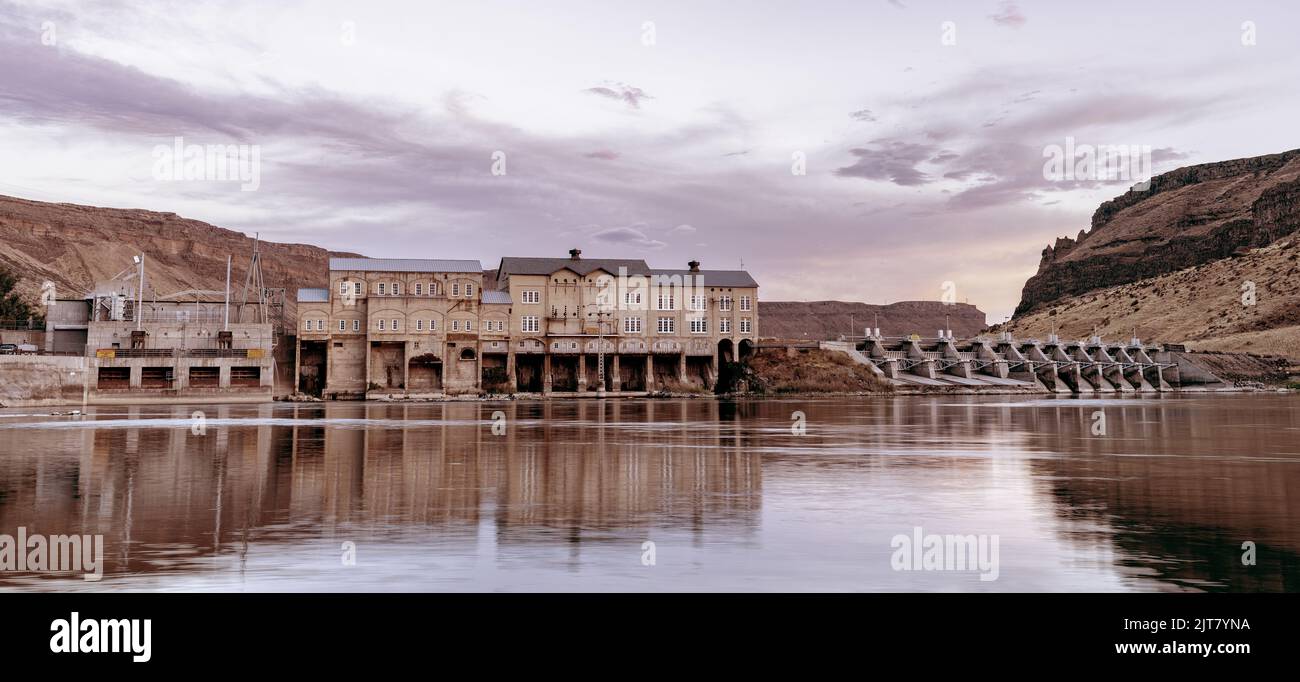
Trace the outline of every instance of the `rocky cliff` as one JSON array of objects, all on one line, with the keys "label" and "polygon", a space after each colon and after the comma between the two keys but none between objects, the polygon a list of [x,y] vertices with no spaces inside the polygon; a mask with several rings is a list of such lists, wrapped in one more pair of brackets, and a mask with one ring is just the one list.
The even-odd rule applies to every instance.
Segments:
[{"label": "rocky cliff", "polygon": [[1101,205],[1093,215],[1090,229],[1074,238],[1063,237],[1044,249],[1037,273],[1026,282],[1016,315],[1032,312],[1051,302],[1095,290],[1130,283],[1225,258],[1252,248],[1265,246],[1300,229],[1300,149],[1283,153],[1187,167],[1156,176],[1146,191],[1131,191]]},{"label": "rocky cliff", "polygon": [[793,302],[774,302],[760,301],[758,305],[760,336],[787,339],[832,340],[842,335],[861,335],[867,326],[874,325],[878,316],[878,325],[885,336],[905,336],[914,333],[929,337],[944,327],[946,317],[957,337],[970,337],[986,327],[986,314],[973,305],[962,303],[947,305],[938,301],[906,301],[883,305],[835,301]]},{"label": "rocky cliff", "polygon": [[[146,297],[163,297],[182,290],[224,290],[227,254],[233,256],[232,296],[239,296],[253,249],[253,239],[248,235],[168,213],[39,202],[0,196],[0,263],[19,278],[18,290],[26,299],[37,302],[43,281],[54,282],[58,297],[76,297],[132,266],[134,254],[146,255]],[[338,255],[310,245],[261,242],[262,271],[267,286],[288,288],[287,305],[291,309],[297,287],[324,286],[329,256]]]}]

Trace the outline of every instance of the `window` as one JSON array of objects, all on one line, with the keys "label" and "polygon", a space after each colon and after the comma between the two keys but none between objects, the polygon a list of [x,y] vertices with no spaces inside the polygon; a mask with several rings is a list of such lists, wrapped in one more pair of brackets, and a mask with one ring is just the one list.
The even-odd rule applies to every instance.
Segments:
[{"label": "window", "polygon": [[526,333],[530,332],[535,333],[539,331],[539,320],[538,316],[523,316],[521,319],[521,331]]},{"label": "window", "polygon": [[675,306],[674,296],[670,290],[668,293],[659,293],[657,300],[657,310],[674,310]]},{"label": "window", "polygon": [[719,332],[723,334],[729,334],[731,331],[731,320],[728,318],[724,318],[719,320]]},{"label": "window", "polygon": [[339,290],[339,294],[342,296],[347,296],[349,289],[349,283],[345,281],[340,283]]},{"label": "window", "polygon": [[453,320],[452,326],[452,330],[455,331],[459,331],[460,327],[460,321],[458,320]]},{"label": "window", "polygon": [[722,296],[719,300],[719,307],[720,311],[728,312],[732,310],[733,300],[731,296],[727,295],[728,296]]},{"label": "window", "polygon": [[740,301],[740,311],[751,311],[751,298],[748,296],[741,296]]},{"label": "window", "polygon": [[354,295],[361,295],[362,291],[362,283],[357,281],[354,285]]},{"label": "window", "polygon": [[465,330],[468,331],[473,331],[473,321],[471,320],[466,320],[465,323]]},{"label": "window", "polygon": [[400,296],[402,291],[402,285],[399,283],[394,283],[392,287],[392,295],[396,296]]},{"label": "window", "polygon": [[628,317],[624,319],[624,333],[640,333],[642,330],[642,319],[638,317]]},{"label": "window", "polygon": [[675,329],[675,319],[672,317],[659,317],[657,329],[659,333],[663,334],[674,333]]},{"label": "window", "polygon": [[360,330],[360,320],[358,319],[354,319],[353,322],[353,331],[355,332],[359,332]]},{"label": "window", "polygon": [[378,330],[380,331],[384,331],[385,329],[385,322],[383,319],[379,319],[378,322]]},{"label": "window", "polygon": [[692,318],[690,321],[690,331],[694,334],[700,334],[707,333],[707,318]]},{"label": "window", "polygon": [[625,293],[625,306],[639,306],[642,302],[642,292],[638,291],[629,291]]},{"label": "window", "polygon": [[308,319],[309,320],[305,320],[305,330],[307,331],[311,331],[312,329],[312,324],[313,324],[312,320]]},{"label": "window", "polygon": [[691,310],[698,311],[702,311],[706,309],[706,298],[704,295],[692,294],[690,300]]},{"label": "window", "polygon": [[431,332],[435,330],[436,330],[436,320],[432,319],[431,318],[428,322],[428,328]]},{"label": "window", "polygon": [[339,331],[341,332],[345,332],[346,330],[346,320],[339,320],[338,323]]},{"label": "window", "polygon": [[395,331],[399,331],[400,328],[398,319],[393,319],[392,322],[392,331],[397,332]]},{"label": "window", "polygon": [[414,286],[414,294],[417,296],[423,296],[423,283],[416,283]]},{"label": "window", "polygon": [[454,298],[459,296],[460,286],[457,282],[452,284],[451,294]]},{"label": "window", "polygon": [[385,283],[378,283],[378,295],[386,295],[387,290]]},{"label": "window", "polygon": [[536,304],[540,303],[540,291],[534,290],[526,290],[522,292],[522,303],[529,304]]},{"label": "window", "polygon": [[423,326],[423,320],[417,318],[416,323],[416,331],[423,331],[424,327]]},{"label": "window", "polygon": [[752,331],[750,318],[741,318],[740,323],[740,333],[749,333]]},{"label": "window", "polygon": [[432,282],[429,286],[429,295],[432,296],[437,295],[440,290],[440,285],[436,282]]},{"label": "window", "polygon": [[465,284],[465,296],[472,299],[474,290],[474,284]]}]

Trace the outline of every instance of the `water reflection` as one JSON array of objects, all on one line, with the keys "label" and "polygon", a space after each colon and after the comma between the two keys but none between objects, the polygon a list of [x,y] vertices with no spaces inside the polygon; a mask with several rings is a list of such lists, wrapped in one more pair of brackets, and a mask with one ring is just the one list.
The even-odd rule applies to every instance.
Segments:
[{"label": "water reflection", "polygon": [[[977,397],[744,401],[605,401],[395,404],[353,403],[204,407],[201,422],[185,406],[97,407],[81,418],[38,416],[31,410],[0,411],[0,533],[101,533],[107,542],[106,579],[98,585],[58,576],[0,573],[0,587],[36,589],[315,589],[1024,590],[1194,589],[1295,591],[1300,585],[1300,496],[1300,412],[1291,396],[1087,400]],[[1001,537],[1001,578],[991,585],[968,573],[892,571],[889,538],[918,526],[937,533],[995,533]],[[357,544],[357,566],[340,563],[341,542]],[[1240,563],[1245,540],[1257,545],[1257,565]],[[806,414],[806,434],[791,430],[796,410]],[[656,543],[655,564],[644,562],[646,540]],[[1105,435],[1093,434],[1098,411],[1105,415]]]}]

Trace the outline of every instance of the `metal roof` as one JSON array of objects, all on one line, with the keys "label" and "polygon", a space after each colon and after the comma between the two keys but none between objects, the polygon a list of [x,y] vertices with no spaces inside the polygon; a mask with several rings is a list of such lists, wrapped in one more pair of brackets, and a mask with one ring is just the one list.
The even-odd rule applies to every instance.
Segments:
[{"label": "metal roof", "polygon": [[320,303],[329,302],[329,290],[324,288],[300,288],[297,292],[297,301],[307,303]]},{"label": "metal roof", "polygon": [[567,268],[580,276],[585,276],[597,270],[603,270],[612,275],[618,276],[620,268],[626,268],[628,274],[645,275],[651,271],[645,261],[640,259],[607,259],[527,257],[503,257],[498,271],[502,277],[513,274],[526,275],[548,275]]},{"label": "metal roof", "polygon": [[730,287],[741,288],[758,287],[758,284],[747,271],[735,270],[701,270],[693,272],[689,270],[676,270],[656,269],[650,274],[668,276],[686,276],[693,275],[698,278],[694,281],[695,286],[712,287]]},{"label": "metal roof", "polygon": [[423,259],[352,258],[330,258],[329,265],[331,271],[411,272],[430,273],[481,273],[483,269],[481,263],[477,260]]},{"label": "metal roof", "polygon": [[485,304],[512,304],[510,292],[493,290],[484,290],[481,294],[481,302]]}]

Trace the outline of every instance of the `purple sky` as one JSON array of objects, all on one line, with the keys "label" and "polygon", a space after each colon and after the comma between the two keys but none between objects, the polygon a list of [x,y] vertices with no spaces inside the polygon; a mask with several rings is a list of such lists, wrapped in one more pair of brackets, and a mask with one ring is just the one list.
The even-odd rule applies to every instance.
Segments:
[{"label": "purple sky", "polygon": [[[1010,313],[1045,244],[1086,227],[1095,205],[1124,191],[1132,182],[1057,181],[1044,178],[1044,149],[1073,137],[1081,144],[1149,146],[1156,172],[1188,164],[1298,148],[1300,5],[1274,2],[921,2],[917,0],[790,2],[157,2],[0,2],[0,193],[35,199],[170,211],[278,241],[298,241],[375,256],[475,258],[493,266],[501,255],[562,255],[574,245],[590,256],[643,257],[655,266],[680,268],[692,257],[721,270],[745,266],[761,282],[764,299],[938,300],[948,282],[997,322]],[[181,135],[187,143],[258,145],[261,166],[257,191],[241,191],[239,182],[157,179],[154,150]],[[504,152],[505,175],[493,174],[494,153]],[[797,155],[807,174],[791,173]]]}]

